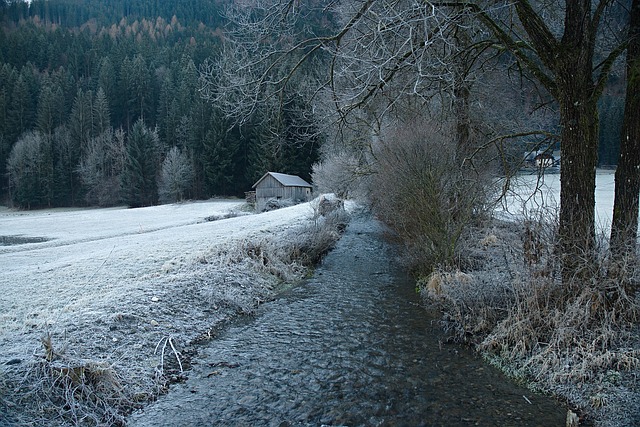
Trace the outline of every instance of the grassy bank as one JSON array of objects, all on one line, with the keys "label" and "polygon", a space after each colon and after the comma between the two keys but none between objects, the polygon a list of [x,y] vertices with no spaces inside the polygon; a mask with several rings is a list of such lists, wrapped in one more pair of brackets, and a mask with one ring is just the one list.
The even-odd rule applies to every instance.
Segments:
[{"label": "grassy bank", "polygon": [[471,231],[465,238],[460,250],[460,269],[435,272],[419,282],[421,292],[428,304],[435,304],[443,310],[443,324],[453,339],[471,344],[492,363],[516,380],[539,392],[551,393],[567,402],[580,419],[580,424],[613,427],[640,425],[640,395],[637,382],[640,375],[640,329],[637,322],[640,312],[639,296],[625,294],[623,282],[640,283],[640,271],[636,260],[625,267],[624,276],[609,277],[605,249],[601,252],[596,272],[589,282],[577,281],[568,288],[560,284],[559,262],[555,253],[554,230],[547,221],[494,222],[487,227]]},{"label": "grassy bank", "polygon": [[[51,286],[46,289],[49,305],[58,309],[35,306],[30,309],[31,323],[22,324],[16,311],[14,323],[21,326],[3,328],[2,342],[11,358],[2,361],[0,373],[0,425],[123,425],[127,414],[168,391],[171,383],[182,381],[188,376],[191,361],[197,354],[199,344],[214,337],[226,325],[239,316],[251,315],[260,304],[272,298],[278,291],[303,279],[340,236],[349,217],[343,210],[321,217],[307,204],[278,212],[210,222],[202,221],[185,226],[152,232],[146,237],[139,234],[115,237],[120,242],[88,276],[81,274],[81,263],[51,272]],[[23,286],[23,300],[13,303],[28,306],[29,293],[38,292],[35,277],[24,271],[23,276],[14,277],[16,286]],[[82,282],[71,298],[65,292],[65,278],[70,288],[74,279]],[[180,235],[185,242],[174,247],[168,244]],[[148,261],[127,264],[135,255]],[[95,246],[102,248],[109,239],[103,237]],[[120,275],[115,281],[110,279],[116,269]],[[208,245],[196,248],[192,245],[209,241]],[[218,228],[224,238],[214,239]],[[19,258],[17,250],[6,254]],[[55,298],[65,299],[53,305]],[[77,245],[68,243],[69,251]]]}]

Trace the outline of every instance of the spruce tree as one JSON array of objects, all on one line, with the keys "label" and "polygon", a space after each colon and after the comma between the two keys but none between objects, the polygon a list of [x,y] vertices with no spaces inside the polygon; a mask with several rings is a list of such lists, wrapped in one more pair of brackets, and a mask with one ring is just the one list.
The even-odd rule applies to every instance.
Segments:
[{"label": "spruce tree", "polygon": [[234,193],[231,186],[234,179],[233,174],[233,160],[238,150],[239,142],[235,133],[227,130],[228,125],[219,114],[214,114],[211,121],[211,127],[203,143],[203,166],[208,193],[214,195],[229,195]]},{"label": "spruce tree", "polygon": [[157,132],[146,127],[145,123],[142,119],[138,119],[132,128],[127,139],[126,148],[125,167],[123,175],[122,184],[123,200],[131,207],[137,207],[154,205],[157,201],[157,177],[159,160],[157,148],[159,144]]},{"label": "spruce tree", "polygon": [[101,86],[97,91],[93,105],[93,130],[92,135],[96,136],[101,134],[111,127],[109,102],[105,92]]}]

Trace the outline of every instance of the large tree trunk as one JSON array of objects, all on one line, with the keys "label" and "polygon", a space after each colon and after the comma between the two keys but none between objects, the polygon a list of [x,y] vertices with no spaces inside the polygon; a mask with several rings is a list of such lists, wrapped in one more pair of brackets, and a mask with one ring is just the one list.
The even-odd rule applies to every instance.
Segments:
[{"label": "large tree trunk", "polygon": [[587,0],[566,1],[565,31],[558,51],[554,70],[557,87],[556,97],[560,106],[561,130],[561,182],[559,238],[562,261],[562,278],[565,285],[572,284],[578,278],[578,285],[592,273],[595,242],[595,184],[597,160],[598,128],[598,113],[592,71],[592,61],[594,48],[590,25],[591,13],[591,2]]},{"label": "large tree trunk", "polygon": [[597,158],[598,124],[598,113],[595,101],[588,99],[583,85],[575,84],[568,88],[570,93],[563,93],[560,101],[562,128],[561,181],[559,239],[562,261],[562,273],[563,283],[568,284],[576,278],[586,278],[592,272],[595,243],[595,185]]},{"label": "large tree trunk", "polygon": [[630,40],[627,52],[627,89],[619,159],[615,177],[615,197],[610,245],[614,263],[620,266],[624,264],[626,257],[636,255],[639,207],[640,183],[640,0],[633,0],[630,17],[629,36]]}]

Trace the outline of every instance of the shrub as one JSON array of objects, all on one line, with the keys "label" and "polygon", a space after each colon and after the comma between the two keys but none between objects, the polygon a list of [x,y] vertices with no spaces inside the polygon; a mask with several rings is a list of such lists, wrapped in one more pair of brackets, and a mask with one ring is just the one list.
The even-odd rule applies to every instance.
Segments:
[{"label": "shrub", "polygon": [[427,126],[408,126],[399,128],[376,147],[374,153],[377,169],[371,180],[370,191],[374,212],[397,233],[409,251],[414,267],[426,274],[436,265],[453,266],[458,264],[458,243],[465,230],[484,215],[488,205],[489,187],[487,177],[463,163],[465,159],[458,156],[454,145],[444,132]]}]

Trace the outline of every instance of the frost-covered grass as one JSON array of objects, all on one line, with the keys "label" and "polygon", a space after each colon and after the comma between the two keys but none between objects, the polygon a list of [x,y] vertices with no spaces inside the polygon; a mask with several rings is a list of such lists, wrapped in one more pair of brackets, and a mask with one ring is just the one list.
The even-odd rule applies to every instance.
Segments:
[{"label": "frost-covered grass", "polygon": [[624,280],[636,287],[640,282],[639,260],[632,260],[613,276],[609,275],[606,239],[612,214],[614,182],[612,171],[599,171],[597,176],[596,215],[602,240],[596,266],[592,266],[593,277],[563,286],[559,277],[560,264],[555,251],[555,244],[559,194],[559,175],[548,175],[539,180],[533,175],[518,176],[515,182],[514,191],[507,199],[508,212],[498,212],[496,221],[467,235],[462,252],[464,271],[439,271],[419,282],[424,298],[440,305],[445,313],[443,323],[455,338],[470,342],[493,363],[510,375],[536,389],[553,393],[565,399],[589,422],[602,427],[640,425],[640,393],[636,382],[640,374],[640,329],[637,322],[640,317],[640,295],[626,295]]},{"label": "frost-covered grass", "polygon": [[[187,372],[196,342],[213,337],[219,328],[237,315],[250,313],[262,302],[272,297],[283,284],[300,280],[309,270],[307,254],[329,249],[345,219],[341,214],[320,218],[311,203],[256,215],[243,214],[243,202],[236,200],[213,200],[136,209],[75,209],[26,212],[0,209],[0,236],[41,237],[48,241],[0,247],[0,425],[33,422],[37,425],[106,425],[120,423],[128,410],[151,399],[171,382],[180,380]],[[230,217],[212,222],[206,219]]]},{"label": "frost-covered grass", "polygon": [[[520,218],[525,210],[529,215],[533,212],[548,211],[555,212],[559,209],[560,197],[560,173],[554,173],[545,174],[538,177],[537,173],[526,172],[511,178],[511,187],[497,213],[498,217],[509,220]],[[610,227],[613,211],[613,198],[615,182],[615,170],[598,170],[596,177],[596,224],[601,233],[608,233]]]}]

